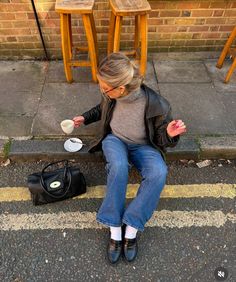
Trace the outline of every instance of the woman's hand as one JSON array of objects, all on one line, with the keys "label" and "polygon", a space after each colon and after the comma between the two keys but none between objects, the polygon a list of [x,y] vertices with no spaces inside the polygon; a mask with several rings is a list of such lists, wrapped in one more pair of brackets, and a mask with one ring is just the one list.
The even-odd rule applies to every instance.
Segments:
[{"label": "woman's hand", "polygon": [[75,116],[73,119],[75,127],[77,128],[78,127],[84,123],[84,117],[82,116]]},{"label": "woman's hand", "polygon": [[186,127],[183,121],[181,120],[174,120],[170,122],[167,127],[167,133],[170,137],[174,137],[178,135],[182,134],[186,132]]}]

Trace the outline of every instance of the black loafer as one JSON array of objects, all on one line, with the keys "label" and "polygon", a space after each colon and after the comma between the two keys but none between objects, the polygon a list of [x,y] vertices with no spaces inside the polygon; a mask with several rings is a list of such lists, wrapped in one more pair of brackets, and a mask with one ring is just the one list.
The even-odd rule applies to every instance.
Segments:
[{"label": "black loafer", "polygon": [[122,251],[122,241],[118,241],[111,239],[110,239],[108,244],[107,251],[107,257],[109,261],[111,264],[115,264],[119,259],[121,255]]},{"label": "black loafer", "polygon": [[124,255],[125,259],[129,262],[131,262],[136,258],[138,250],[137,240],[136,238],[132,239],[130,239],[124,238]]}]

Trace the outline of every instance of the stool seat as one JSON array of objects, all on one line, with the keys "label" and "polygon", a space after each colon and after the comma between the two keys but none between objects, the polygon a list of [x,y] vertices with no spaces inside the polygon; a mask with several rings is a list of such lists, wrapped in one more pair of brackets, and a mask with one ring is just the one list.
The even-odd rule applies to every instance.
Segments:
[{"label": "stool seat", "polygon": [[125,16],[139,14],[137,15],[146,14],[150,11],[151,11],[151,8],[149,4],[146,0],[110,0],[110,3],[112,10],[115,15]]},{"label": "stool seat", "polygon": [[55,8],[56,12],[61,13],[67,13],[67,12],[71,14],[72,13],[81,14],[88,13],[92,13],[92,12],[94,5],[95,0],[85,0],[87,1],[79,0],[57,0],[55,6]]}]

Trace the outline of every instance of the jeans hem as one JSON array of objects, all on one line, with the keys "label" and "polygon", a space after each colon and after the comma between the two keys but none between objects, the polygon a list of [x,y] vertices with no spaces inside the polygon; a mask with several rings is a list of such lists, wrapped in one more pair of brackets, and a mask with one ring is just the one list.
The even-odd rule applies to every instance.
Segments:
[{"label": "jeans hem", "polygon": [[133,225],[135,224],[130,224],[129,222],[124,219],[122,221],[123,223],[132,227],[138,230],[139,231],[144,231],[144,227],[140,227]]},{"label": "jeans hem", "polygon": [[110,227],[121,227],[122,223],[118,224],[109,223],[109,222],[102,220],[98,218],[96,218],[97,221],[102,224]]}]

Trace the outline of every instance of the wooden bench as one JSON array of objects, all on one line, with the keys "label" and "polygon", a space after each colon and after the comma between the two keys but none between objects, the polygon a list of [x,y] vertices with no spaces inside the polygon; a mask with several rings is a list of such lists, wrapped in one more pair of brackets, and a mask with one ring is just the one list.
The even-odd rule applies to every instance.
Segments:
[{"label": "wooden bench", "polygon": [[[147,18],[148,14],[151,10],[149,3],[145,0],[109,0],[110,5],[111,9],[110,21],[108,39],[108,55],[112,52],[120,52],[120,36],[123,16],[135,16],[135,23],[134,46],[134,50],[125,52],[123,52],[127,55],[133,55],[140,63],[140,74],[144,76],[146,71],[147,59],[147,44],[148,40],[147,35]],[[139,45],[141,45],[140,48],[140,55],[139,52]]]},{"label": "wooden bench", "polygon": [[230,56],[232,60],[232,64],[227,74],[224,82],[226,83],[229,82],[230,78],[233,73],[233,72],[236,67],[236,47],[232,48],[231,47],[233,43],[236,38],[236,26],[235,26],[228,39],[225,45],[217,63],[216,67],[221,68],[225,59],[227,55],[231,55]]},{"label": "wooden bench", "polygon": [[[60,14],[61,35],[62,45],[62,50],[64,65],[65,72],[67,80],[70,84],[73,80],[71,67],[75,67],[86,66],[86,67],[91,66],[92,73],[92,77],[95,82],[97,81],[96,72],[97,74],[98,55],[97,38],[94,20],[93,14],[94,0],[56,0],[55,10]],[[80,14],[82,17],[88,44],[88,46],[82,47],[77,47],[73,45],[72,37],[71,16],[73,14]],[[73,54],[80,51],[89,51],[89,60],[74,60]]]}]

